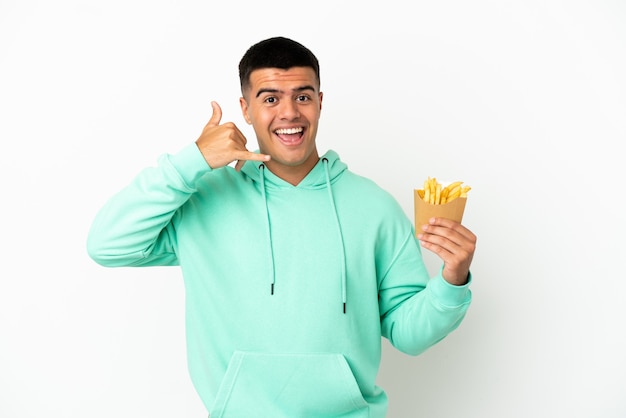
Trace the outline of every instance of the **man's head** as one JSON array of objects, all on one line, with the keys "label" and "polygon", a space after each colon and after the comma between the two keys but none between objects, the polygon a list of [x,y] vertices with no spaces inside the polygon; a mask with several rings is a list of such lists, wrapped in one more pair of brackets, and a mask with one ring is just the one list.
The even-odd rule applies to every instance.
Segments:
[{"label": "man's head", "polygon": [[239,75],[242,94],[246,97],[246,91],[249,87],[250,81],[250,74],[255,70],[267,68],[277,68],[286,70],[295,67],[308,67],[313,69],[317,79],[317,88],[320,89],[320,72],[318,59],[308,48],[297,42],[284,37],[274,37],[259,42],[249,48],[242,58],[239,64]]},{"label": "man's head", "polygon": [[265,164],[274,174],[295,185],[313,168],[319,159],[316,144],[316,138],[323,95],[320,90],[319,65],[315,56],[306,48],[300,44],[286,38],[278,37],[259,42],[248,50],[239,65],[242,90],[240,104],[243,116],[247,123],[253,126],[261,153],[270,155],[272,159]]}]

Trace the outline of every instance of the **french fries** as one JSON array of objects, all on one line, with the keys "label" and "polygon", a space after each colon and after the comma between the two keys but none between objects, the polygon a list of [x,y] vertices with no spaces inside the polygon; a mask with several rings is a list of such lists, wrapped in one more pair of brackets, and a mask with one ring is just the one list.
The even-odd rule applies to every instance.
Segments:
[{"label": "french fries", "polygon": [[424,188],[417,190],[419,197],[429,204],[439,205],[447,203],[457,198],[461,197],[466,198],[469,191],[471,190],[471,186],[464,185],[462,181],[455,181],[445,186],[445,187],[434,178],[428,177],[428,179],[424,181]]}]

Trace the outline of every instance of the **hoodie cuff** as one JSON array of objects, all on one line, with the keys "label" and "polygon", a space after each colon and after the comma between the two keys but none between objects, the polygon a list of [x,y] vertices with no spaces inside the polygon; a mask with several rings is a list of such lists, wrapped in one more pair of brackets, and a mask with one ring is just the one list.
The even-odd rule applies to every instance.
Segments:
[{"label": "hoodie cuff", "polygon": [[200,177],[208,172],[212,171],[212,169],[206,161],[195,142],[194,142],[181,149],[178,153],[168,156],[168,160],[187,185],[193,188],[195,183]]},{"label": "hoodie cuff", "polygon": [[471,293],[469,287],[472,281],[472,276],[471,271],[468,275],[468,280],[466,284],[462,285],[453,285],[446,281],[441,274],[442,270],[440,270],[439,274],[430,280],[429,287],[436,300],[438,300],[441,305],[446,307],[453,308],[468,304],[471,300]]}]

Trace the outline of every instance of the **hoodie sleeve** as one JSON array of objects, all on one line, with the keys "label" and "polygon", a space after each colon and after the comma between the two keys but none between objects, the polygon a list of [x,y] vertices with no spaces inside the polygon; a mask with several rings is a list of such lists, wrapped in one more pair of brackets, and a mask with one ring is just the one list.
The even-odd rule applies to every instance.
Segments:
[{"label": "hoodie sleeve", "polygon": [[176,212],[196,190],[195,185],[200,177],[211,170],[196,145],[192,143],[175,155],[165,154],[159,158],[157,166],[144,169],[132,182],[111,198],[98,212],[90,228],[87,239],[87,252],[94,261],[106,267],[136,266],[177,265],[175,229],[172,220]]},{"label": "hoodie sleeve", "polygon": [[385,274],[379,288],[379,299],[381,314],[382,334],[399,350],[410,355],[418,355],[441,340],[458,327],[465,315],[471,301],[471,293],[469,287],[472,277],[464,286],[455,286],[448,283],[441,275],[443,266],[434,277],[429,278],[421,256],[419,244],[412,233],[405,240]]}]

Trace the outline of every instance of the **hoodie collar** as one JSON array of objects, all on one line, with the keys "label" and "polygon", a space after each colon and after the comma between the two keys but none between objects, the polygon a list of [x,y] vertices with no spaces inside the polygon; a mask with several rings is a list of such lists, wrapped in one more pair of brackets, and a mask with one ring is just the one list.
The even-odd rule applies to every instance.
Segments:
[{"label": "hoodie collar", "polygon": [[[261,183],[261,176],[264,176],[264,182],[266,190],[288,188],[318,189],[327,187],[326,169],[323,163],[324,158],[328,161],[328,166],[331,184],[347,169],[347,165],[341,160],[335,151],[329,150],[322,156],[314,167],[298,185],[294,186],[280,178],[266,168],[263,162],[251,161],[247,161],[242,168],[243,173],[255,182]],[[264,172],[260,172],[262,164],[265,167]]]}]

